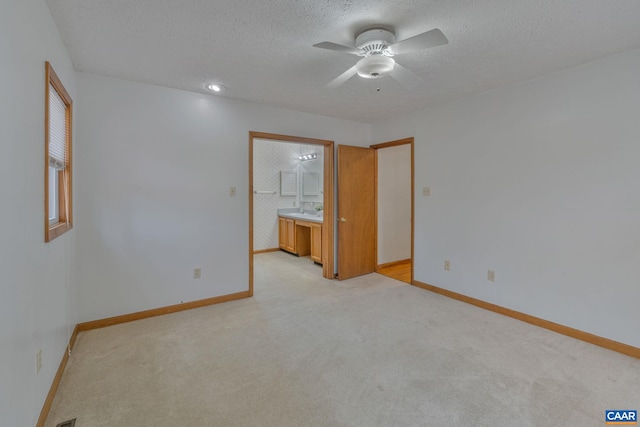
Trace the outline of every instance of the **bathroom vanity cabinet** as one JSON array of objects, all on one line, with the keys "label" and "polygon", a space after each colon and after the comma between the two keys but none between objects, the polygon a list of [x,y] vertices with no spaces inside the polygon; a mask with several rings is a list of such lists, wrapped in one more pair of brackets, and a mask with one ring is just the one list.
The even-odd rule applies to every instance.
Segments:
[{"label": "bathroom vanity cabinet", "polygon": [[297,219],[281,216],[279,216],[279,248],[299,256],[310,256],[313,261],[322,265],[322,223],[311,221],[304,219]]},{"label": "bathroom vanity cabinet", "polygon": [[296,250],[295,237],[295,220],[287,218],[279,217],[279,247],[284,250],[292,253],[297,254]]},{"label": "bathroom vanity cabinet", "polygon": [[322,264],[322,224],[311,223],[311,259],[317,263]]}]

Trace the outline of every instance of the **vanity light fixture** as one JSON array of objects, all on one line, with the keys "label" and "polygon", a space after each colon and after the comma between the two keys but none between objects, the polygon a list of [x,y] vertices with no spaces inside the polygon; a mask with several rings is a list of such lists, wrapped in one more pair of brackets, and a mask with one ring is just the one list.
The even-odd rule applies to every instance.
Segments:
[{"label": "vanity light fixture", "polygon": [[211,83],[213,84],[209,84],[205,87],[210,90],[216,92],[221,92],[225,90],[225,86],[219,84],[215,84]]},{"label": "vanity light fixture", "polygon": [[312,153],[308,154],[299,156],[299,160],[304,161],[317,159],[317,154],[315,153]]}]

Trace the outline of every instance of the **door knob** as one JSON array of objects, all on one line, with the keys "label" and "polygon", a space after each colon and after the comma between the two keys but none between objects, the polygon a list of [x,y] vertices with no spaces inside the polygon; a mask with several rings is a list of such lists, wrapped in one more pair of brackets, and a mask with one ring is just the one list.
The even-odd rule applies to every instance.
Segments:
[{"label": "door knob", "polygon": [[343,223],[347,221],[346,218],[342,217],[340,217],[339,220],[342,224]]}]

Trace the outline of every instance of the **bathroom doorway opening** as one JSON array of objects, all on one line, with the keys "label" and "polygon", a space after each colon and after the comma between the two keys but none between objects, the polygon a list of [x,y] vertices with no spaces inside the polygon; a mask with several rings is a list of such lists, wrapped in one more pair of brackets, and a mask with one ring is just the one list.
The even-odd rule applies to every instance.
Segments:
[{"label": "bathroom doorway opening", "polygon": [[[289,221],[291,246],[295,244],[294,238],[296,228],[300,230],[298,243],[302,249],[298,251],[293,247],[289,248],[291,252],[311,253],[312,259],[319,260],[322,265],[322,277],[329,279],[334,279],[334,141],[250,131],[249,136],[249,293],[253,296],[254,282],[254,254],[284,249],[282,242],[288,238],[278,232],[278,244],[273,243],[273,233],[274,221],[282,221],[277,212],[283,210]],[[276,164],[282,159],[274,159],[274,166],[270,172],[269,178],[261,181],[266,183],[264,189],[255,182],[254,178],[263,172],[255,169],[260,163],[256,157],[274,154],[275,150],[257,153],[256,149],[262,142],[288,144],[308,151],[297,153],[297,157],[316,154],[318,158],[310,158],[307,164],[311,165],[313,161],[322,160],[321,174],[301,167],[295,170],[284,161],[281,166]],[[262,220],[269,223],[267,233],[256,230],[256,214]],[[322,208],[322,222],[311,214],[318,208]],[[305,214],[295,216],[300,207],[304,209]],[[308,242],[304,237],[315,233]],[[277,224],[280,231],[288,228]],[[256,237],[261,241],[256,247]],[[256,208],[267,212],[257,212]],[[305,159],[296,158],[302,163]],[[269,199],[271,203],[262,203]],[[291,149],[286,156],[291,156]]]}]

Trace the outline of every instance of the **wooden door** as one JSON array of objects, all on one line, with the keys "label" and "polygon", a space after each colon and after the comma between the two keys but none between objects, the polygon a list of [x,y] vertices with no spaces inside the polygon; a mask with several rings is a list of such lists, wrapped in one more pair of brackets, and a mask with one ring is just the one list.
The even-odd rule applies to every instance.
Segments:
[{"label": "wooden door", "polygon": [[340,280],[374,272],[376,265],[375,228],[375,149],[367,148],[339,145],[338,150],[338,216],[338,276]]}]

